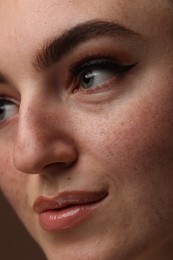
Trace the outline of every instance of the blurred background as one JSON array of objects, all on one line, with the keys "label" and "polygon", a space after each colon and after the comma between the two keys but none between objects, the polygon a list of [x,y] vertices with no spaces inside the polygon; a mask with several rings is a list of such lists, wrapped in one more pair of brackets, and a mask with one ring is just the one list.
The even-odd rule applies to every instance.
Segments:
[{"label": "blurred background", "polygon": [[0,192],[0,259],[5,260],[13,260],[11,259],[20,260],[46,260],[45,256],[43,254],[40,249],[37,245],[32,239],[16,216],[11,207]]}]

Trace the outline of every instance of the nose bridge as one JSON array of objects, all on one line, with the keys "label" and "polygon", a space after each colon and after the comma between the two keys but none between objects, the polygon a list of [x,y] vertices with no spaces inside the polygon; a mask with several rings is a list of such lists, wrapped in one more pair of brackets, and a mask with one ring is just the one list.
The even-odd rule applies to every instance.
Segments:
[{"label": "nose bridge", "polygon": [[18,124],[18,129],[14,149],[14,163],[17,169],[26,173],[36,173],[40,172],[46,166],[57,163],[58,164],[62,163],[67,165],[72,163],[76,157],[76,152],[73,144],[65,130],[64,119],[62,109],[57,103],[56,111],[52,111],[46,104],[45,108],[40,101],[40,103],[32,101],[21,104],[20,108]]}]

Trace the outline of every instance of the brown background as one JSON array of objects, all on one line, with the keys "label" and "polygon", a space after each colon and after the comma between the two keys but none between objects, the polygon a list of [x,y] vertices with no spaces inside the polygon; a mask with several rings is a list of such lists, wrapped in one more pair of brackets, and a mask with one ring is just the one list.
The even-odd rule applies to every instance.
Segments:
[{"label": "brown background", "polygon": [[18,219],[13,211],[0,192],[0,259],[3,260],[43,260],[47,259],[45,257],[39,248],[36,244],[31,238],[23,226]]}]

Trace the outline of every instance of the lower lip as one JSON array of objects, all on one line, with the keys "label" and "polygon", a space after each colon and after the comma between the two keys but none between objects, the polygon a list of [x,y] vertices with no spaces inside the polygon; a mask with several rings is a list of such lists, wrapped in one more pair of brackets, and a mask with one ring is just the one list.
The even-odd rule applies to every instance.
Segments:
[{"label": "lower lip", "polygon": [[96,203],[85,205],[76,205],[76,206],[61,210],[52,210],[44,212],[39,214],[39,222],[41,227],[45,230],[51,232],[56,232],[70,229],[76,226],[88,218],[95,212],[98,207],[100,203],[99,201],[98,203]]}]

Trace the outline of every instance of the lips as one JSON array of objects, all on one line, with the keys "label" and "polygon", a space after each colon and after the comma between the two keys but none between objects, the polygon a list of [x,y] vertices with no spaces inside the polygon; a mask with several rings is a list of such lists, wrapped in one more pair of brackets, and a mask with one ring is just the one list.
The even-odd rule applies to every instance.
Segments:
[{"label": "lips", "polygon": [[63,192],[52,198],[42,196],[38,197],[34,203],[33,207],[34,211],[38,214],[39,218],[39,222],[42,228],[48,231],[59,231],[72,228],[84,221],[87,218],[98,208],[100,203],[106,198],[108,194],[106,191],[92,192],[77,192],[74,191],[70,192]]},{"label": "lips", "polygon": [[71,207],[77,205],[84,205],[92,203],[95,203],[103,199],[107,194],[107,192],[103,191],[101,192],[68,192],[62,193],[57,196],[53,198],[49,198],[41,196],[36,200],[33,207],[35,212],[37,213],[41,213],[50,210],[61,210],[65,208]]}]

